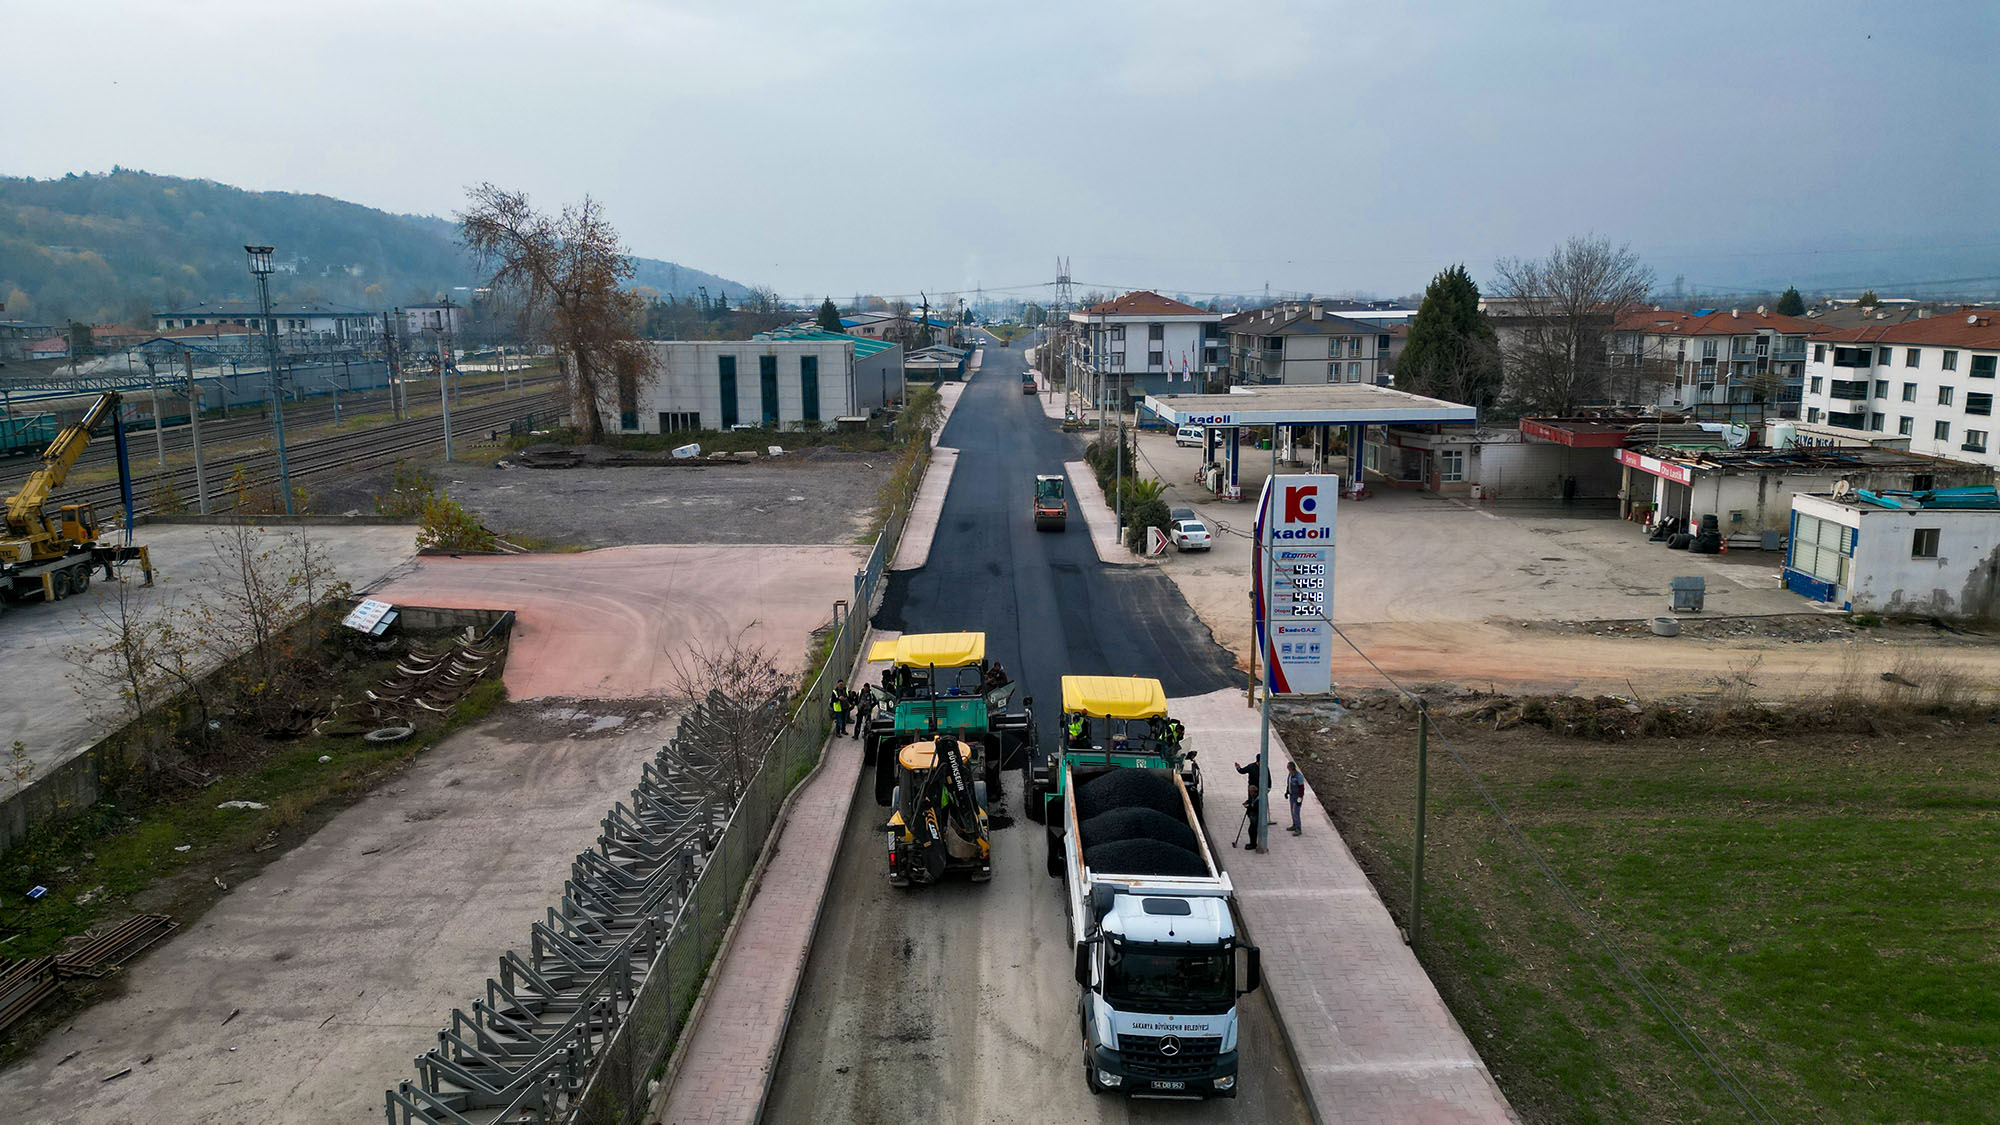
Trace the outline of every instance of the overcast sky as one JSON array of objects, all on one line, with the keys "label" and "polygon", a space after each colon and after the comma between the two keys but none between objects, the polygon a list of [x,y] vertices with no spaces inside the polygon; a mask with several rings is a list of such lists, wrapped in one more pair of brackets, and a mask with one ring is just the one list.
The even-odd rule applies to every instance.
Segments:
[{"label": "overcast sky", "polygon": [[1991,0],[1922,3],[1428,4],[1187,3],[1164,0],[859,5],[586,0],[395,3],[240,0],[6,0],[6,108],[0,111],[0,173],[43,177],[122,166],[258,188],[317,192],[396,211],[450,214],[470,184],[487,179],[551,206],[589,194],[601,199],[633,250],[796,294],[999,288],[1048,281],[1061,254],[1084,286],[1206,291],[1410,292],[1443,266],[1463,260],[1483,279],[1498,255],[1538,255],[1564,235],[1592,230],[1638,249],[1665,282],[1740,283],[1747,251],[1781,277],[1889,262],[1926,280],[2000,258],[1999,144],[2000,5]]}]

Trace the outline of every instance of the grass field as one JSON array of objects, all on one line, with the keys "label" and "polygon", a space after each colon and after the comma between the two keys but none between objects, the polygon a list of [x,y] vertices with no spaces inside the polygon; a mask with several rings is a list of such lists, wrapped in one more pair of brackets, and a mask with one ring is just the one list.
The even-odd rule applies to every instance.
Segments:
[{"label": "grass field", "polygon": [[[1827,729],[1770,736],[1653,738],[1605,744],[1524,727],[1505,731],[1444,719],[1445,740],[1464,757],[1574,895],[1586,921],[1581,925],[1434,739],[1422,959],[1517,1109],[1530,1121],[1625,1122],[1736,1120],[1992,1122],[2000,1099],[2000,732],[1988,714],[1956,721],[1909,717],[1863,734],[1838,721]],[[1303,714],[1284,724],[1286,740],[1394,913],[1407,925],[1414,814],[1415,726],[1406,712],[1363,709],[1334,724]],[[1685,1038],[1646,1001],[1627,970],[1659,995],[1732,1080],[1719,1080]],[[1622,968],[1587,931],[1599,927],[1623,952]]]}]

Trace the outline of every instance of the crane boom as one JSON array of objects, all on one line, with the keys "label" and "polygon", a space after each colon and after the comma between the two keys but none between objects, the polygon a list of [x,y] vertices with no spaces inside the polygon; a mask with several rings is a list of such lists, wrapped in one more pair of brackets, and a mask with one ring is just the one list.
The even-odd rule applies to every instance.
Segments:
[{"label": "crane boom", "polygon": [[31,521],[38,519],[49,495],[65,481],[69,472],[88,444],[96,427],[117,407],[120,397],[117,392],[103,392],[79,421],[63,429],[43,453],[43,467],[30,476],[7,502],[7,526],[17,534],[29,533]]}]

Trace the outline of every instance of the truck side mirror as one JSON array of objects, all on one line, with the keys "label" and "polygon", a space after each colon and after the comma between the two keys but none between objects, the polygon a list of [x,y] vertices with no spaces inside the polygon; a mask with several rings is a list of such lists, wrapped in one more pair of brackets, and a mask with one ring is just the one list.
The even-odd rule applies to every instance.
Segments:
[{"label": "truck side mirror", "polygon": [[1244,982],[1238,990],[1239,994],[1246,994],[1257,991],[1261,984],[1261,969],[1260,950],[1255,946],[1238,945],[1236,949],[1238,961],[1238,978]]},{"label": "truck side mirror", "polygon": [[1091,945],[1087,942],[1080,942],[1075,946],[1074,969],[1075,980],[1078,984],[1088,987],[1091,979]]},{"label": "truck side mirror", "polygon": [[1028,696],[1024,696],[1023,702],[1025,707],[1032,707],[1034,702],[1032,695]]}]

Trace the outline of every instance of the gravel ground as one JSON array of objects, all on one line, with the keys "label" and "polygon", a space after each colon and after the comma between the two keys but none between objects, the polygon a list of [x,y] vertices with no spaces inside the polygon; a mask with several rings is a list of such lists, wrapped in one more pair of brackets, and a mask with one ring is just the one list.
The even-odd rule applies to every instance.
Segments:
[{"label": "gravel ground", "polygon": [[[865,529],[891,455],[812,451],[768,462],[682,467],[579,467],[571,469],[500,468],[464,462],[427,465],[448,493],[503,538],[522,538],[537,546],[597,547],[640,544],[842,544],[858,542]],[[391,470],[384,468],[313,488],[310,507],[318,513],[373,512],[374,498],[387,489]]]}]

